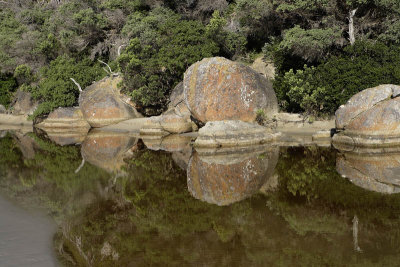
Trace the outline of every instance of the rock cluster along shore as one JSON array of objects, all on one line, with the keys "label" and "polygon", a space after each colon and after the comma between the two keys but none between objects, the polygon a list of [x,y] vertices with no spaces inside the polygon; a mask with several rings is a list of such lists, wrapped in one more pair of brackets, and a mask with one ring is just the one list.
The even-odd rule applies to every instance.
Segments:
[{"label": "rock cluster along shore", "polygon": [[352,150],[354,146],[389,146],[400,145],[400,86],[394,85],[381,85],[377,87],[367,89],[355,95],[344,105],[339,108],[336,113],[336,129],[340,132],[333,137],[333,143],[343,149],[347,146],[347,149]]},{"label": "rock cluster along shore", "polygon": [[[278,105],[276,96],[271,83],[268,79],[248,66],[219,57],[206,58],[190,66],[184,75],[184,79],[171,92],[168,110],[159,116],[145,118],[137,112],[129,97],[121,94],[118,85],[121,81],[120,77],[107,77],[91,85],[81,92],[78,107],[61,107],[55,110],[35,126],[53,136],[63,134],[73,138],[85,134],[92,128],[102,128],[108,131],[128,132],[132,131],[139,132],[142,137],[147,140],[161,138],[168,135],[198,131],[198,137],[195,143],[195,147],[234,147],[258,145],[275,140],[277,136],[275,127],[281,131],[306,128],[311,132],[325,129],[324,137],[329,138],[330,123],[323,122],[320,127],[315,129],[299,115],[293,114],[278,113]],[[263,114],[262,121],[268,122],[267,127],[256,124],[257,114]],[[21,93],[20,102],[25,103],[29,97]],[[27,105],[23,108],[29,110],[31,106]],[[24,106],[18,103],[17,107]],[[314,138],[320,138],[321,134]]]},{"label": "rock cluster along shore", "polygon": [[[195,131],[200,127],[204,126],[200,131],[195,146],[202,147],[223,147],[256,145],[271,141],[275,138],[273,130],[256,124],[257,111],[272,119],[278,112],[277,98],[269,80],[249,67],[220,57],[215,58],[207,58],[194,64],[186,71],[183,81],[172,90],[168,110],[159,116],[155,116],[138,121],[140,134],[144,139],[153,139],[172,134],[183,133]],[[118,89],[119,77],[107,77],[83,90],[79,98],[79,107],[65,108],[60,108],[52,112],[43,122],[36,125],[47,132],[62,131],[79,131],[86,132],[91,128],[105,127],[111,129],[113,125],[130,121],[135,122],[135,118],[142,117],[129,102],[129,98],[121,94]]]}]

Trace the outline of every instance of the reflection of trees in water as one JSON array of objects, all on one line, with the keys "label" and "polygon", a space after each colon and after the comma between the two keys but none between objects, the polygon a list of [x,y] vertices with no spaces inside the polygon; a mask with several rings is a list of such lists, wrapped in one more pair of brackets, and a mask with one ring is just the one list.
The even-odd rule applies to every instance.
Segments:
[{"label": "reflection of trees in water", "polygon": [[[276,170],[279,176],[279,189],[266,195],[256,194],[251,198],[223,207],[208,204],[193,198],[187,190],[186,173],[177,166],[169,153],[144,150],[134,152],[124,168],[125,175],[113,181],[114,176],[86,162],[78,174],[74,174],[82,160],[79,148],[74,146],[60,147],[46,141],[35,138],[38,148],[33,159],[24,161],[12,138],[0,139],[0,147],[11,151],[0,155],[0,173],[10,174],[15,166],[19,172],[1,177],[1,187],[20,199],[27,201],[38,198],[58,219],[61,228],[55,239],[56,249],[67,266],[72,262],[82,265],[89,263],[94,266],[118,266],[179,265],[220,265],[224,266],[259,265],[353,265],[384,264],[391,265],[398,262],[399,242],[400,238],[398,213],[400,209],[397,195],[389,196],[367,191],[355,186],[338,175],[335,170],[336,154],[329,149],[305,148],[281,149],[281,155]],[[356,213],[359,219],[358,232],[359,245],[365,253],[354,255],[353,230],[352,219]],[[33,177],[37,180],[22,183],[19,177],[22,173],[26,181]]]}]

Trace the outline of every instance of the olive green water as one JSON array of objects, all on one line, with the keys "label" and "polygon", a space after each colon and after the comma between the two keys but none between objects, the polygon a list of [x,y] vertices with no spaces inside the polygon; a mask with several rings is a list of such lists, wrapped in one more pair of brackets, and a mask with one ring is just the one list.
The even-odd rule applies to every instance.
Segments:
[{"label": "olive green water", "polygon": [[[38,242],[35,246],[45,248],[38,251],[50,266],[54,254],[60,266],[311,266],[398,266],[400,262],[400,194],[397,194],[398,161],[396,154],[363,155],[343,153],[328,147],[265,147],[255,151],[232,151],[226,155],[192,152],[188,145],[170,141],[166,144],[153,141],[142,142],[130,137],[100,136],[86,137],[82,145],[71,144],[62,146],[33,134],[26,135],[7,133],[0,140],[0,188],[2,198],[6,198],[22,209],[38,209],[42,217],[51,220],[54,227],[47,227],[52,238],[51,242]],[[11,238],[7,242],[15,248],[21,258],[29,258],[31,243]],[[40,239],[34,229],[43,228],[43,224],[34,216],[25,216],[23,220],[31,221],[38,226],[24,233],[27,240]],[[22,220],[0,202],[2,213],[0,221]],[[10,266],[11,254],[0,247],[0,266]],[[0,233],[11,235],[20,231],[18,223],[8,224]],[[61,144],[69,144],[71,140],[52,139]],[[167,149],[155,151],[150,149]]]}]

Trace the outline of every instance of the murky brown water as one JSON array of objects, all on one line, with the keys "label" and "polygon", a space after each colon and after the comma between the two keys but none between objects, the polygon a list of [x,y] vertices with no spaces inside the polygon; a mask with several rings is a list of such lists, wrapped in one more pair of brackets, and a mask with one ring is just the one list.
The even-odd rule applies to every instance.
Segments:
[{"label": "murky brown water", "polygon": [[125,134],[94,132],[85,137],[71,135],[42,137],[15,133],[3,133],[0,144],[0,266],[176,266],[398,266],[400,258],[400,154],[394,149],[383,151],[338,151],[330,147],[292,147],[268,145],[254,149],[206,150],[195,151],[190,146],[190,137],[172,136],[162,139],[141,140]]}]

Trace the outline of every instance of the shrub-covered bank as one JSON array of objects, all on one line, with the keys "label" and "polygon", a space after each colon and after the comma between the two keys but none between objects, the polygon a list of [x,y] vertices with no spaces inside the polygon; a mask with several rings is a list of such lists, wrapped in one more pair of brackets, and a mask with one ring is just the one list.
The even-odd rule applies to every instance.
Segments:
[{"label": "shrub-covered bank", "polygon": [[165,110],[171,90],[182,78],[187,67],[204,57],[221,56],[250,63],[262,49],[266,58],[273,60],[277,68],[275,83],[275,89],[282,109],[294,112],[305,112],[317,115],[329,115],[356,92],[383,83],[399,83],[400,3],[396,0],[236,0],[199,1],[163,0],[57,0],[38,1],[32,0],[0,1],[0,104],[9,105],[18,86],[29,91],[42,103],[34,116],[42,116],[59,106],[72,106],[77,104],[78,88],[69,78],[75,79],[83,88],[106,75],[100,60],[108,63],[113,71],[123,74],[122,90],[131,96],[140,111],[147,115],[157,114]]}]

